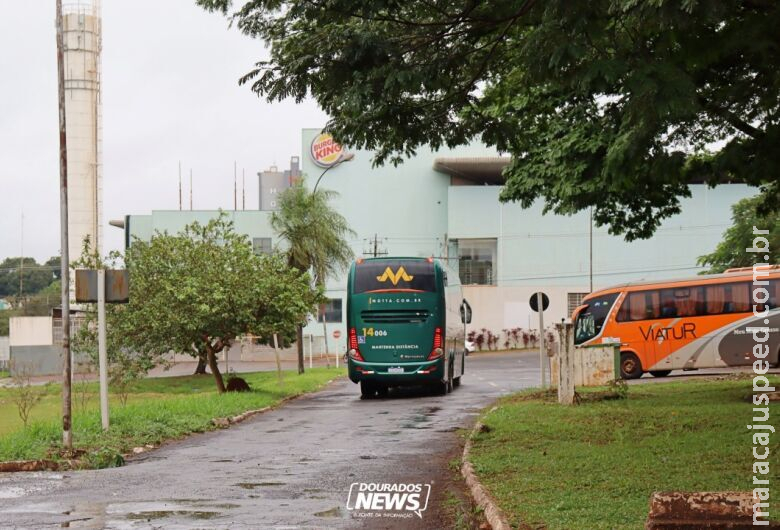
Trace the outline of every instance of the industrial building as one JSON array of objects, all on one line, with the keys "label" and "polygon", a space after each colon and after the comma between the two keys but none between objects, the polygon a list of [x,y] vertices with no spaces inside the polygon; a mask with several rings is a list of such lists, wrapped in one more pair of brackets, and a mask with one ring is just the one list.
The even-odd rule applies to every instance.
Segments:
[{"label": "industrial building", "polygon": [[[465,295],[474,309],[473,329],[485,328],[495,333],[507,328],[537,328],[537,320],[529,305],[529,297],[540,289],[551,298],[545,321],[552,323],[568,317],[584,295],[594,289],[628,281],[696,275],[698,257],[712,251],[731,222],[731,205],[757,191],[743,184],[725,184],[714,188],[692,184],[692,197],[682,201],[682,213],[666,220],[651,239],[627,243],[622,237],[609,235],[606,227],[592,227],[588,211],[571,216],[545,215],[540,201],[527,210],[514,203],[502,204],[498,199],[502,181],[501,171],[509,159],[480,144],[438,151],[423,149],[399,166],[372,166],[372,152],[343,149],[318,129],[303,129],[301,158],[295,157],[287,174],[277,170],[261,173],[260,209],[228,212],[237,230],[250,238],[259,253],[281,245],[270,226],[270,216],[275,206],[263,190],[289,184],[291,174],[300,167],[306,186],[326,188],[339,192],[332,205],[345,216],[357,236],[349,242],[357,257],[379,255],[406,256],[434,256],[458,267]],[[122,223],[128,246],[134,237],[147,240],[157,231],[177,232],[193,221],[205,222],[220,212],[170,210],[127,216]],[[345,313],[346,274],[327,282],[329,351],[346,351]],[[313,321],[304,331],[315,339],[315,351],[322,346],[323,326]]]}]

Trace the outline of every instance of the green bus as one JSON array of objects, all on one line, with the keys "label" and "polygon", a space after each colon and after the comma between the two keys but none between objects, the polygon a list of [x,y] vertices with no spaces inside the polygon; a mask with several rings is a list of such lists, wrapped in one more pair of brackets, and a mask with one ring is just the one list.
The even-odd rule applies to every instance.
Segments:
[{"label": "green bus", "polygon": [[399,386],[432,385],[439,394],[444,395],[459,385],[465,368],[465,327],[471,320],[471,308],[463,297],[457,272],[452,271],[450,276],[439,261],[432,258],[383,257],[357,260],[351,267],[348,278],[347,311],[348,346],[348,374],[353,383],[360,383],[362,396],[386,395],[390,387]]}]

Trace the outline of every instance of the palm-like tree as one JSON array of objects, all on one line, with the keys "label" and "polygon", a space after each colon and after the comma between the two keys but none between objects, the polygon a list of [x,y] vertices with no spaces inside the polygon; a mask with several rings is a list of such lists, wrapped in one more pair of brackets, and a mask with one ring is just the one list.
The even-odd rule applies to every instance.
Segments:
[{"label": "palm-like tree", "polygon": [[[271,215],[271,225],[278,236],[288,242],[287,256],[289,265],[301,271],[311,271],[316,285],[324,288],[327,279],[344,270],[350,263],[353,257],[353,253],[345,238],[355,236],[344,217],[330,206],[330,200],[338,194],[334,191],[321,189],[311,193],[300,181],[280,194],[279,199],[279,209]],[[304,372],[303,341],[303,326],[299,324],[297,334],[298,362],[298,373]]]}]

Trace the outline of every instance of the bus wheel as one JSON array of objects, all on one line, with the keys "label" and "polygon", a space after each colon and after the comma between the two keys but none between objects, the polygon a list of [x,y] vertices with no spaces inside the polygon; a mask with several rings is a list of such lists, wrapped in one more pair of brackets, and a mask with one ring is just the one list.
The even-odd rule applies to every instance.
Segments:
[{"label": "bus wheel", "polygon": [[360,382],[360,386],[361,392],[362,397],[367,398],[373,397],[377,390],[375,384],[371,381],[364,381],[366,380]]},{"label": "bus wheel", "polygon": [[435,384],[434,389],[435,395],[439,395],[443,396],[447,394],[448,392],[449,383],[443,381],[439,381]]},{"label": "bus wheel", "polygon": [[461,378],[460,376],[453,379],[453,386],[456,388],[460,386],[461,382]]},{"label": "bus wheel", "polygon": [[388,385],[380,384],[379,383],[376,387],[376,393],[377,393],[379,397],[385,397],[389,394],[389,389]]},{"label": "bus wheel", "polygon": [[636,379],[641,377],[643,373],[641,363],[637,356],[630,352],[623,352],[621,355],[621,362],[620,366],[621,376],[624,379]]},{"label": "bus wheel", "polygon": [[671,370],[652,370],[654,371],[650,371],[650,374],[655,377],[664,377],[668,376],[671,372]]}]

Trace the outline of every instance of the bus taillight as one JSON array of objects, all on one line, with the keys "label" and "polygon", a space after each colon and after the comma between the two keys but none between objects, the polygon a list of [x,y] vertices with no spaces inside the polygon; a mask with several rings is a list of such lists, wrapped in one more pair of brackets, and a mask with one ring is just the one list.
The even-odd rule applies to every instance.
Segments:
[{"label": "bus taillight", "polygon": [[365,361],[360,353],[358,346],[358,342],[356,332],[356,328],[350,328],[349,335],[349,348],[348,355],[353,359],[359,361]]},{"label": "bus taillight", "polygon": [[443,355],[443,351],[442,347],[443,343],[442,330],[440,327],[436,327],[434,331],[433,349],[428,358],[429,361],[437,359]]}]

